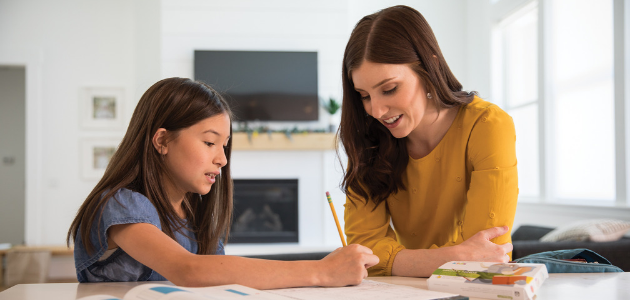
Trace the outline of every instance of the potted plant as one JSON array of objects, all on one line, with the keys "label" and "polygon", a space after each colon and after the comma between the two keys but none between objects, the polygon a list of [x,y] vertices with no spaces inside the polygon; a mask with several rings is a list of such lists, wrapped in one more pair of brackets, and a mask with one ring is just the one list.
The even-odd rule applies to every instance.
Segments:
[{"label": "potted plant", "polygon": [[338,116],[337,118],[337,113],[340,108],[340,104],[334,98],[330,97],[327,101],[323,101],[322,107],[329,113],[329,132],[335,132],[339,123]]}]

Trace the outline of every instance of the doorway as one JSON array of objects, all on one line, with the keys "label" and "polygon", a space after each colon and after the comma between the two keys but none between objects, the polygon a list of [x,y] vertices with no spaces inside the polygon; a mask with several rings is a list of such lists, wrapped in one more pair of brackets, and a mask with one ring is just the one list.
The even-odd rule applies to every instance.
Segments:
[{"label": "doorway", "polygon": [[0,244],[8,243],[12,245],[25,243],[25,205],[26,199],[25,191],[26,130],[26,71],[24,66],[14,66],[0,65]]}]

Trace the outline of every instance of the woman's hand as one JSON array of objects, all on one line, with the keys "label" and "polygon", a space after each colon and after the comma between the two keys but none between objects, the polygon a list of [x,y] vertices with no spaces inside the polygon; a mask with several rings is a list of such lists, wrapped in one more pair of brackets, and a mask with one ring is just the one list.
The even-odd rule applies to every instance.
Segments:
[{"label": "woman's hand", "polygon": [[319,261],[321,266],[318,281],[320,286],[339,286],[356,285],[360,284],[362,280],[368,276],[367,268],[375,265],[379,262],[379,258],[373,254],[372,250],[366,247],[356,244],[352,244],[345,247],[337,249]]},{"label": "woman's hand", "polygon": [[501,227],[496,227],[483,230],[477,233],[470,238],[459,245],[455,246],[457,255],[456,260],[467,261],[506,262],[510,260],[507,254],[513,250],[513,245],[510,243],[499,245],[492,242],[490,240],[505,234],[508,233],[509,228],[506,226]]}]

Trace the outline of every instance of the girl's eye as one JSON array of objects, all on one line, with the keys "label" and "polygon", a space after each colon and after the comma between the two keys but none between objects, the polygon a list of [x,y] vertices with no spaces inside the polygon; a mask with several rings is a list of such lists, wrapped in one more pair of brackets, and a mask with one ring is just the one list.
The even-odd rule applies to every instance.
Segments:
[{"label": "girl's eye", "polygon": [[362,101],[366,101],[370,100],[370,96],[369,95],[365,96],[361,96],[363,95],[360,96]]},{"label": "girl's eye", "polygon": [[397,87],[397,86],[389,90],[385,91],[383,91],[383,94],[386,95],[392,94],[396,91]]},{"label": "girl's eye", "polygon": [[208,142],[203,142],[209,147],[216,144],[209,142]]}]

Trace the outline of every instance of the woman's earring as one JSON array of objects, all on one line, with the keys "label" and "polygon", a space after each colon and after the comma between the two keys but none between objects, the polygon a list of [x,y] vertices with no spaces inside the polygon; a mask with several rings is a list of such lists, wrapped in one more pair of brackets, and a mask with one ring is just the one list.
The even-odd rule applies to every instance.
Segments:
[{"label": "woman's earring", "polygon": [[432,95],[429,93],[427,93],[427,97],[428,99],[432,99]]}]

